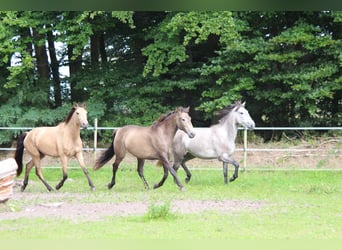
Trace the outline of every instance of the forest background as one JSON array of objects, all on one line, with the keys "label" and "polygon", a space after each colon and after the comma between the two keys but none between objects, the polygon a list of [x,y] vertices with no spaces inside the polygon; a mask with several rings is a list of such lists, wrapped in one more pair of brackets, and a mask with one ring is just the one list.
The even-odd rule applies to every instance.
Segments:
[{"label": "forest background", "polygon": [[[0,127],[10,127],[54,125],[64,120],[74,102],[86,102],[90,123],[97,117],[100,126],[122,126],[128,124],[150,125],[160,114],[179,106],[190,106],[193,125],[198,126],[208,126],[214,122],[215,112],[239,99],[246,101],[246,106],[258,126],[342,126],[342,11],[278,11],[274,12],[244,11],[111,11],[0,11]],[[0,145],[10,144],[20,131],[0,131]],[[267,134],[262,134],[265,140],[269,139]]]}]

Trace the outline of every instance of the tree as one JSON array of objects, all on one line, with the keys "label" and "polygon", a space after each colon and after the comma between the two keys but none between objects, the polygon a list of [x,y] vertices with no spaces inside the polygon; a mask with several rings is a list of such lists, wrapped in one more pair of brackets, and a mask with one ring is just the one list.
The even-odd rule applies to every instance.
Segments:
[{"label": "tree", "polygon": [[[54,124],[63,119],[71,102],[87,101],[89,119],[99,118],[101,125],[120,126],[130,123],[148,125],[162,113],[181,105],[191,107],[190,112],[194,126],[206,126],[211,124],[215,112],[238,99],[246,100],[248,109],[258,126],[341,126],[342,80],[341,75],[342,59],[341,50],[342,12],[321,11],[317,12],[265,12],[251,11],[241,12],[219,11],[160,12],[102,11],[1,11],[0,16],[0,76],[1,126],[33,126]],[[61,77],[59,70],[62,66],[69,68],[69,75]]]},{"label": "tree", "polygon": [[[191,43],[198,44],[207,44],[212,36],[217,36],[215,49],[209,57],[201,56],[201,62],[196,66],[192,64],[192,71],[198,72],[198,78],[205,79],[205,83],[201,93],[201,104],[196,107],[208,114],[212,113],[237,99],[247,100],[247,104],[258,125],[285,126],[317,126],[327,124],[327,120],[334,121],[340,124],[341,119],[335,120],[330,114],[336,114],[336,108],[332,113],[330,103],[341,103],[340,93],[341,89],[340,79],[341,73],[341,41],[336,33],[340,26],[340,22],[337,15],[331,12],[211,12],[207,13],[191,12],[175,14],[158,27],[158,31],[154,35],[154,43],[145,48],[144,53],[148,58],[145,68],[145,74],[151,73],[155,76],[166,75],[179,65],[186,66],[195,50]],[[196,90],[201,89],[197,85]],[[209,52],[210,47],[206,46]]]}]

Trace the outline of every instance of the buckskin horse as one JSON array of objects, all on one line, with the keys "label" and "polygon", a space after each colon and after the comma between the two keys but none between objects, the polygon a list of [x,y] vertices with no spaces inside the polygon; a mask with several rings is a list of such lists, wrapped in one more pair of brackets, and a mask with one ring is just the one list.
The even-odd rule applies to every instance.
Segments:
[{"label": "buckskin horse", "polygon": [[86,107],[85,103],[81,106],[74,104],[65,121],[54,127],[37,127],[28,132],[22,134],[18,137],[15,155],[15,159],[18,165],[17,176],[21,174],[23,166],[22,160],[23,160],[24,147],[32,158],[26,165],[25,178],[21,190],[24,191],[28,184],[29,176],[31,169],[35,166],[37,175],[49,191],[54,190],[46,181],[43,176],[41,169],[41,164],[40,160],[45,156],[60,157],[62,165],[63,176],[60,182],[56,186],[57,190],[61,188],[68,177],[67,172],[67,167],[68,159],[72,157],[76,157],[88,181],[91,190],[96,190],[89,176],[84,160],[82,152],[82,142],[80,136],[80,128],[87,128],[88,124]]}]

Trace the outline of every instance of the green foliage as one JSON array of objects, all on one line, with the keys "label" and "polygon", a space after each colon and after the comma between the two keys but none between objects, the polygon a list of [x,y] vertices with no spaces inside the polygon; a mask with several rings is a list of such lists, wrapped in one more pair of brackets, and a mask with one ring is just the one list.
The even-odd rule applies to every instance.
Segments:
[{"label": "green foliage", "polygon": [[[161,12],[105,11],[0,11],[0,110],[2,126],[25,126],[52,125],[61,120],[74,101],[87,101],[90,121],[98,118],[100,126],[122,126],[128,124],[149,125],[163,113],[178,106],[190,106],[195,126],[209,126],[214,112],[239,99],[246,100],[248,110],[258,126],[342,126],[342,73],[342,31],[340,11],[298,12],[216,11]],[[56,68],[69,67],[70,75],[66,77],[53,75],[51,59],[48,63],[51,77],[42,81],[38,65],[37,47],[47,45],[48,36],[55,41]],[[11,132],[1,134],[0,143],[9,142],[15,134]],[[59,83],[61,100],[58,104],[55,95]],[[55,53],[46,46],[46,53]],[[18,64],[13,65],[13,58]]]}]

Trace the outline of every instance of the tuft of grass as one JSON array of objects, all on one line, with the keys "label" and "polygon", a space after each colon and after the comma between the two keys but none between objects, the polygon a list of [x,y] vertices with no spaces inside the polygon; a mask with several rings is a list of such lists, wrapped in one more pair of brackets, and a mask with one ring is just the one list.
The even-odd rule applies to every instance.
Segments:
[{"label": "tuft of grass", "polygon": [[170,211],[170,201],[163,202],[159,201],[160,202],[154,202],[150,203],[146,216],[147,219],[150,220],[165,220],[171,217],[172,217],[172,215]]}]

